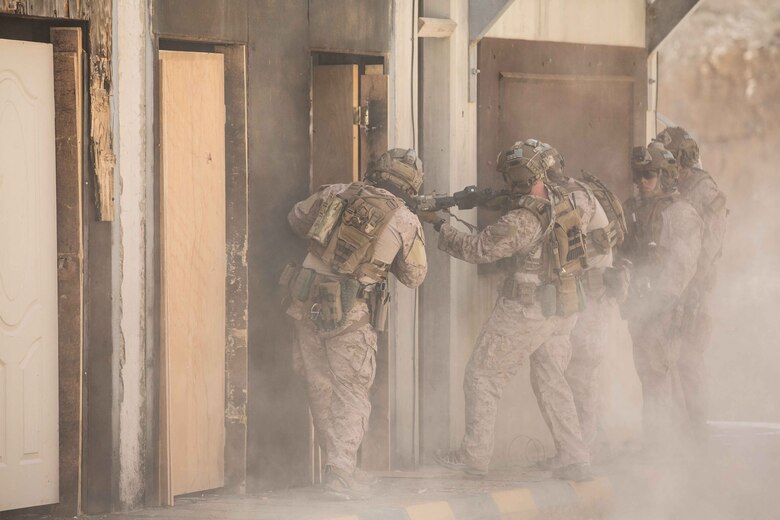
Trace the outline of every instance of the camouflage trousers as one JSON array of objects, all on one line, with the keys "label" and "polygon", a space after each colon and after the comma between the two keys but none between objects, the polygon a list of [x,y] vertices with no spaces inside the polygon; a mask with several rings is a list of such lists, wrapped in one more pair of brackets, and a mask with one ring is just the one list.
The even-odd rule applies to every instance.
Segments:
[{"label": "camouflage trousers", "polygon": [[600,397],[599,392],[599,368],[605,356],[608,342],[609,316],[614,304],[610,299],[604,297],[600,298],[588,298],[586,308],[580,314],[571,335],[572,355],[565,376],[573,395],[581,427],[583,440],[589,448],[592,456],[596,440],[599,424]]},{"label": "camouflage trousers", "polygon": [[375,377],[376,363],[377,335],[370,323],[354,326],[367,319],[368,309],[364,302],[359,302],[349,312],[344,326],[331,332],[318,332],[310,319],[306,318],[297,321],[295,326],[296,338],[293,355],[294,368],[305,379],[309,404],[318,441],[324,450],[326,463],[350,474],[355,470],[357,453],[367,428],[371,409],[369,391]]},{"label": "camouflage trousers", "polygon": [[490,317],[483,327],[467,366],[464,381],[466,417],[466,431],[460,450],[466,462],[476,468],[487,469],[494,449],[494,432],[498,403],[506,386],[530,355],[532,384],[539,397],[540,405],[555,442],[562,464],[589,463],[589,452],[583,441],[573,397],[564,373],[571,355],[570,334],[577,316],[534,319],[526,317],[526,309],[516,301],[500,297]]},{"label": "camouflage trousers", "polygon": [[704,355],[711,341],[712,327],[712,320],[709,308],[709,298],[711,293],[707,292],[701,294],[700,298],[693,312],[686,312],[683,316],[683,324],[681,328],[679,354],[677,368],[688,421],[695,437],[700,440],[706,439],[708,407],[708,391],[706,383],[706,369]]},{"label": "camouflage trousers", "polygon": [[676,411],[679,407],[676,402],[676,366],[678,361],[680,343],[674,331],[673,313],[665,311],[649,320],[629,320],[629,331],[632,337],[634,362],[642,387],[643,399],[643,429],[645,446],[652,449],[667,445],[673,432]]}]

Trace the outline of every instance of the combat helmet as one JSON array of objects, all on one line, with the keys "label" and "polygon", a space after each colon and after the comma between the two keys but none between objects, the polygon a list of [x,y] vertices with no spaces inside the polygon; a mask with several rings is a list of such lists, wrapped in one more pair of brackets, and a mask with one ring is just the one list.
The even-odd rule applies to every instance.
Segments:
[{"label": "combat helmet", "polygon": [[642,146],[634,147],[632,151],[631,160],[631,165],[634,176],[634,182],[638,184],[642,177],[655,175],[659,177],[659,184],[663,192],[667,193],[672,191],[676,188],[678,179],[678,171],[677,162],[671,152],[665,149],[661,143],[657,141],[653,141],[646,147]]},{"label": "combat helmet", "polygon": [[554,148],[535,139],[529,139],[523,142],[518,140],[511,148],[500,153],[497,160],[497,171],[502,173],[505,181],[513,187],[527,193],[537,181],[545,179],[548,172],[555,163],[557,151],[553,155]]},{"label": "combat helmet", "polygon": [[698,165],[700,157],[699,148],[697,143],[686,130],[680,127],[668,127],[661,131],[655,139],[661,142],[666,149],[674,155],[680,165],[684,167],[690,168]]},{"label": "combat helmet", "polygon": [[394,148],[382,154],[377,160],[370,163],[365,176],[366,180],[395,194],[403,198],[415,196],[422,185],[424,172],[422,161],[418,158],[416,150],[408,149]]},{"label": "combat helmet", "polygon": [[[551,164],[546,173],[548,177],[558,179],[564,178],[564,173],[565,161],[563,157],[557,149],[546,143],[540,143],[547,149],[543,152],[546,162]],[[548,157],[552,158],[551,162],[548,158]]]}]

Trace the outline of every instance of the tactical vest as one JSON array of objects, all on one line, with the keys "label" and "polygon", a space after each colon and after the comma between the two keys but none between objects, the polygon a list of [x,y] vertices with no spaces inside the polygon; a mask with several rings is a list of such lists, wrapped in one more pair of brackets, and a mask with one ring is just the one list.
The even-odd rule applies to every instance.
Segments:
[{"label": "tactical vest", "polygon": [[403,203],[391,196],[368,192],[364,183],[354,183],[341,194],[332,195],[322,203],[320,210],[309,232],[310,244],[309,251],[331,267],[335,273],[357,279],[368,278],[377,283],[384,281],[390,266],[373,258],[375,242],[389,223],[393,215]]},{"label": "tactical vest", "polygon": [[523,296],[532,288],[526,287],[517,287],[512,275],[519,272],[537,275],[543,285],[534,288],[534,297],[540,301],[544,315],[555,315],[568,316],[583,309],[583,299],[579,276],[587,267],[587,253],[582,223],[582,210],[573,205],[571,194],[574,190],[566,190],[559,186],[546,185],[551,196],[551,201],[529,196],[510,199],[508,210],[525,209],[537,216],[542,224],[543,238],[532,251],[522,254],[517,254],[501,264],[509,275],[507,281],[511,288],[502,290]]},{"label": "tactical vest", "polygon": [[626,235],[627,227],[624,211],[620,202],[614,194],[599,178],[583,171],[583,178],[580,182],[590,190],[603,208],[609,222],[607,227],[590,231],[587,236],[589,245],[602,254],[606,254],[612,249],[621,245]]},{"label": "tactical vest", "polygon": [[655,247],[659,242],[662,229],[662,223],[661,214],[670,206],[679,199],[680,195],[676,192],[645,199],[633,197],[626,202],[625,207],[627,228],[626,239],[623,245],[624,255],[637,265],[646,265],[656,263],[657,259]]}]

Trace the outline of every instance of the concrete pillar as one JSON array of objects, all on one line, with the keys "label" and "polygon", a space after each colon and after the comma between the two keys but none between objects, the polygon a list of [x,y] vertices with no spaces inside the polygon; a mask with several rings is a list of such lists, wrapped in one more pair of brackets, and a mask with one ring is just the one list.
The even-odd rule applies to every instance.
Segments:
[{"label": "concrete pillar", "polygon": [[[418,291],[405,287],[390,276],[392,295],[388,329],[388,343],[390,358],[390,396],[391,430],[390,434],[391,464],[392,469],[411,469],[417,461],[419,452],[418,393],[417,373],[419,360],[418,345]],[[419,141],[418,84],[418,66],[419,62],[416,33],[417,0],[395,0],[393,8],[391,50],[389,66],[389,148],[416,148]]]},{"label": "concrete pillar", "polygon": [[[422,459],[427,461],[436,449],[457,445],[463,432],[463,404],[462,385],[463,369],[471,350],[478,326],[474,311],[474,296],[477,292],[477,274],[476,267],[454,259],[437,250],[437,235],[427,226],[427,249],[429,257],[429,275],[421,291],[421,314],[420,337],[421,439]],[[422,83],[421,104],[421,150],[426,163],[425,191],[452,192],[476,182],[476,105],[468,102],[468,0],[426,0],[421,16],[452,19],[458,26],[450,38],[421,40]],[[477,215],[473,211],[459,215],[463,219],[474,221]]]},{"label": "concrete pillar", "polygon": [[118,495],[120,509],[132,509],[142,504],[144,486],[143,475],[143,458],[145,437],[144,396],[145,321],[146,197],[146,180],[148,171],[147,126],[151,129],[151,121],[147,121],[147,104],[151,104],[151,99],[147,99],[148,58],[146,49],[149,44],[147,0],[116,0],[114,7],[114,105],[117,109],[114,124],[117,161],[115,172],[116,211],[113,226],[113,288],[113,307],[115,414],[114,426],[118,440]]}]

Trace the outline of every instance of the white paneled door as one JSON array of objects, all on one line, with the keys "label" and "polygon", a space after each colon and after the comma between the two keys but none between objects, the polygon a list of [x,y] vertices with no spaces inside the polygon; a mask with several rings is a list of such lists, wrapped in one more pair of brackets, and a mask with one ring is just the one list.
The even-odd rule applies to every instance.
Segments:
[{"label": "white paneled door", "polygon": [[54,111],[52,45],[0,39],[0,511],[58,502],[58,365],[57,278]]}]

